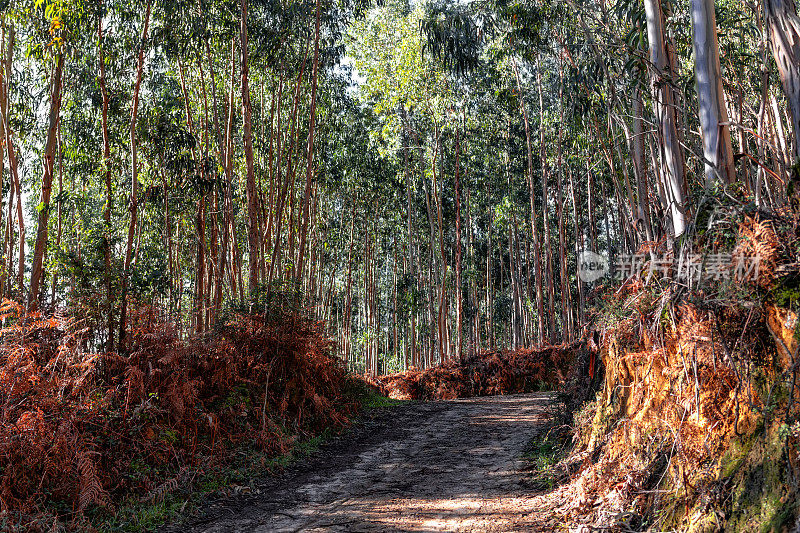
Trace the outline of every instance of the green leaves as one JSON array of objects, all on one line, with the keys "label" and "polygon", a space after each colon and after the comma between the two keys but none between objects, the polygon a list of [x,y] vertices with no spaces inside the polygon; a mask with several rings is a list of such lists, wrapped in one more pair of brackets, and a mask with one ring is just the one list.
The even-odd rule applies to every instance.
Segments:
[{"label": "green leaves", "polygon": [[457,76],[466,76],[477,68],[483,43],[495,32],[495,18],[489,11],[480,14],[484,16],[475,16],[466,5],[439,0],[425,6],[425,16],[419,21],[420,31],[427,39],[422,52],[428,51],[448,69]]}]

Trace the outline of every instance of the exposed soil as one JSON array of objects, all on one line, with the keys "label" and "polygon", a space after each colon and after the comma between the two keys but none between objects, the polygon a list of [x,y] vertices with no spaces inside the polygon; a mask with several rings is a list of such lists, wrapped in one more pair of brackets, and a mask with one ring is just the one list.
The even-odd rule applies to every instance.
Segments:
[{"label": "exposed soil", "polygon": [[523,454],[530,440],[549,427],[555,405],[555,396],[548,393],[473,398],[443,402],[414,403],[380,411],[324,448],[316,457],[276,478],[267,479],[240,496],[218,501],[208,507],[202,520],[170,529],[198,533],[303,531],[362,532],[395,531],[553,531],[561,528],[552,512],[554,504],[525,479]]}]

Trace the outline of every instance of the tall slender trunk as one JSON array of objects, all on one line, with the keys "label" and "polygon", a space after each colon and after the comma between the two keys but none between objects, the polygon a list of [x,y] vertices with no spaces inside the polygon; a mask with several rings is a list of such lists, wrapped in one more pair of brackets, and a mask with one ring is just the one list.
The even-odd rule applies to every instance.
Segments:
[{"label": "tall slender trunk", "polygon": [[[57,149],[59,165],[58,180],[58,196],[59,200],[57,208],[57,224],[56,249],[60,249],[62,239],[63,219],[63,212],[61,199],[64,191],[63,184],[63,173],[64,167],[63,160],[62,137],[59,127],[57,142]],[[50,303],[54,308],[56,303],[58,280],[58,269],[54,269],[52,274],[51,295]]]},{"label": "tall slender trunk", "polygon": [[800,156],[800,19],[797,14],[794,0],[765,0],[764,4],[768,34],[773,56],[777,66],[792,118],[792,127],[794,134],[794,154],[795,162]]},{"label": "tall slender trunk", "polygon": [[512,55],[512,65],[515,77],[523,119],[526,138],[527,156],[527,176],[530,192],[531,228],[534,250],[534,268],[536,288],[537,320],[537,344],[542,345],[545,334],[543,291],[539,239],[536,220],[535,197],[535,191],[533,173],[533,157],[532,144],[527,110],[524,99],[522,89],[518,66]]},{"label": "tall slender trunk", "polygon": [[718,174],[724,182],[731,183],[736,179],[728,118],[722,82],[714,4],[714,0],[692,0],[691,6],[694,35],[693,42],[696,80],[699,108],[699,115],[702,131],[705,161],[706,187],[717,181]]},{"label": "tall slender trunk", "polygon": [[104,180],[106,191],[106,199],[103,212],[103,219],[105,227],[106,236],[104,240],[104,254],[106,295],[107,303],[107,326],[108,330],[107,351],[113,351],[115,334],[114,319],[113,278],[111,264],[111,242],[108,237],[111,233],[111,216],[113,197],[110,143],[108,124],[108,116],[109,98],[106,83],[105,73],[104,42],[102,22],[103,16],[98,16],[98,46],[99,82],[102,98],[102,106],[101,123],[103,142],[103,154]]},{"label": "tall slender trunk", "polygon": [[52,187],[55,154],[57,141],[61,107],[62,93],[62,77],[64,57],[63,53],[59,53],[52,81],[48,131],[44,149],[43,172],[36,238],[32,266],[30,289],[28,297],[28,308],[35,308],[38,304],[40,295],[41,283],[44,277],[44,260],[48,238],[48,223],[50,211],[50,199]]},{"label": "tall slender trunk", "polygon": [[[12,266],[13,258],[13,216],[14,182],[13,176],[10,176],[8,189],[9,193],[7,205],[7,215],[3,217],[3,210],[0,208],[0,222],[4,227],[4,237],[2,255],[3,260],[0,264],[0,268],[6,267],[7,279],[0,281],[0,295],[10,297],[13,286]],[[10,72],[4,56],[0,58],[0,107],[0,145],[5,144],[7,139],[6,133],[7,123],[7,115],[9,111],[10,77]],[[2,44],[0,44],[0,55],[5,49],[6,40],[10,42],[13,35],[13,28],[7,25],[6,17],[4,16],[2,22]],[[0,206],[3,201],[2,193],[3,187],[2,180],[5,168],[5,150],[0,149]]]},{"label": "tall slender trunk", "polygon": [[594,174],[592,170],[589,166],[589,160],[588,157],[586,161],[587,169],[586,168],[587,200],[588,231],[590,250],[596,253],[598,252],[597,233],[597,227],[595,223],[595,208],[596,208],[594,184]]},{"label": "tall slender trunk", "polygon": [[637,190],[638,212],[637,220],[642,222],[645,235],[648,241],[655,240],[650,214],[649,189],[647,178],[647,171],[645,163],[644,152],[643,109],[643,104],[640,90],[638,86],[634,89],[633,102],[633,134],[631,140],[631,148],[634,172],[637,183]]},{"label": "tall slender trunk", "polygon": [[294,278],[301,279],[303,272],[308,226],[309,199],[314,168],[314,141],[316,118],[316,103],[318,79],[320,30],[320,0],[316,0],[315,15],[314,55],[312,65],[312,71],[311,94],[309,114],[309,128],[307,142],[307,159],[306,178],[302,209],[302,219],[299,237],[299,245],[298,258]]},{"label": "tall slender trunk", "polygon": [[129,203],[130,220],[129,225],[122,280],[120,321],[119,328],[119,346],[124,347],[126,328],[127,301],[133,244],[138,222],[138,149],[136,133],[136,125],[138,114],[139,100],[144,62],[144,53],[148,34],[152,4],[152,0],[148,0],[142,32],[138,50],[136,77],[133,91],[130,126],[131,174],[131,191]]},{"label": "tall slender trunk", "polygon": [[352,352],[352,286],[353,260],[354,238],[354,228],[357,198],[354,198],[350,216],[349,246],[348,249],[348,267],[346,291],[346,303],[344,313],[343,335],[344,345],[344,356],[346,365],[350,361]]},{"label": "tall slender trunk", "polygon": [[[212,313],[215,321],[219,313],[223,297],[223,281],[226,262],[228,242],[227,210],[226,193],[227,188],[220,185],[215,192],[214,199],[214,218],[221,221],[222,235],[216,258],[214,293],[212,303]],[[218,110],[215,73],[209,40],[206,36],[205,43],[206,56],[209,68],[213,120],[217,141],[219,161],[224,167],[227,183],[227,179],[226,150],[221,129]],[[220,211],[219,200],[219,195],[223,195],[222,208],[222,216],[218,215]]]},{"label": "tall slender trunk", "polygon": [[540,153],[542,200],[542,207],[544,250],[546,257],[546,271],[545,276],[547,292],[547,321],[548,339],[552,345],[555,341],[555,317],[554,302],[555,298],[554,279],[553,254],[550,239],[550,228],[547,215],[549,206],[548,185],[549,168],[547,161],[547,153],[545,139],[545,123],[541,74],[541,69],[537,67],[537,82],[539,101],[540,120],[539,124],[540,134]]},{"label": "tall slender trunk", "polygon": [[[276,267],[279,267],[280,256],[282,247],[281,236],[283,224],[283,213],[287,196],[291,191],[293,183],[293,153],[295,149],[297,136],[297,122],[299,101],[303,75],[305,71],[308,49],[307,45],[302,62],[296,79],[292,110],[290,117],[290,132],[288,142],[291,144],[287,150],[286,163],[286,176],[284,180],[275,215],[277,221],[276,225],[273,250],[269,270],[268,279],[268,285],[272,282]],[[280,148],[279,150],[279,169],[280,171]],[[279,170],[277,175],[281,176]]]},{"label": "tall slender trunk", "polygon": [[[579,219],[575,187],[571,169],[568,168],[568,173],[573,216],[573,226],[575,229],[575,253],[577,258],[579,253],[584,249],[583,233],[581,221]],[[580,276],[576,275],[578,288],[578,296],[579,300],[577,320],[576,326],[582,327],[584,322],[585,303],[584,286]],[[574,332],[580,336],[580,331]]]},{"label": "tall slender trunk", "polygon": [[225,225],[225,230],[227,237],[226,246],[222,253],[229,254],[226,259],[230,280],[230,288],[232,295],[237,296],[237,288],[241,299],[243,295],[243,289],[240,285],[239,280],[241,276],[236,277],[241,265],[238,261],[238,242],[235,224],[235,217],[233,205],[233,127],[235,107],[234,102],[236,71],[236,40],[234,36],[231,40],[231,48],[230,83],[228,95],[228,113],[225,138],[225,167],[226,181],[224,201]]},{"label": "tall slender trunk", "polygon": [[680,145],[676,123],[675,101],[672,80],[674,76],[674,65],[670,61],[664,27],[664,18],[660,0],[645,0],[645,6],[651,65],[651,80],[653,96],[653,102],[659,136],[659,150],[661,162],[661,171],[670,212],[674,237],[684,234],[687,216],[685,172],[683,155]]},{"label": "tall slender trunk", "polygon": [[[0,253],[0,270],[5,264],[8,251],[8,247],[10,235],[9,228],[5,223],[5,199],[2,193],[4,189],[5,173],[5,162],[4,151],[0,148],[0,230],[4,235],[4,239]],[[5,135],[4,117],[8,110],[7,101],[8,95],[6,89],[5,82],[6,76],[3,70],[3,65],[0,61],[0,145],[2,145]],[[5,16],[0,23],[0,52],[4,49],[6,34]],[[6,280],[0,280],[0,299],[5,298],[7,287]],[[10,270],[6,272],[6,279],[10,280]],[[8,207],[9,213],[11,210],[11,204],[9,201]],[[9,190],[12,191],[13,187],[9,185]]]},{"label": "tall slender trunk", "polygon": [[463,358],[463,341],[462,337],[463,327],[462,275],[462,251],[461,234],[460,169],[460,129],[457,125],[456,130],[455,191],[456,227],[456,236],[455,240],[456,252],[456,280],[455,285],[457,310],[456,308],[456,356],[460,362]]},{"label": "tall slender trunk", "polygon": [[[8,26],[6,54],[4,59],[5,89],[6,96],[4,104],[6,109],[2,116],[5,135],[5,143],[8,157],[11,180],[9,191],[8,224],[9,237],[8,242],[8,265],[7,270],[10,276],[13,269],[13,215],[12,204],[16,198],[16,216],[18,228],[19,248],[18,252],[17,279],[19,299],[22,300],[24,293],[25,252],[25,226],[22,199],[22,190],[18,172],[18,161],[14,145],[9,116],[11,107],[12,65],[15,40],[15,30],[13,26]],[[9,281],[9,293],[13,282]]]},{"label": "tall slender trunk", "polygon": [[492,296],[494,292],[492,270],[492,257],[493,253],[492,244],[492,228],[494,224],[494,211],[491,204],[491,185],[489,184],[487,191],[487,198],[490,200],[487,207],[488,211],[487,240],[486,267],[486,284],[485,289],[487,320],[487,338],[489,350],[494,348],[494,335],[493,312],[494,304]]},{"label": "tall slender trunk", "polygon": [[[204,307],[205,297],[205,257],[206,253],[205,224],[206,220],[205,211],[205,190],[203,184],[205,180],[205,166],[198,156],[196,147],[191,147],[191,153],[196,167],[195,171],[200,178],[198,190],[199,195],[195,219],[195,228],[197,240],[197,255],[195,265],[195,288],[193,317],[195,332],[202,333],[205,325],[205,311]],[[193,119],[190,106],[190,101],[182,62],[179,58],[178,64],[182,95],[183,97],[188,131],[191,136],[196,137]]]},{"label": "tall slender trunk", "polygon": [[[215,318],[215,314],[212,297],[212,289],[216,278],[215,267],[218,250],[217,214],[218,208],[217,195],[213,194],[213,189],[205,186],[207,178],[209,155],[211,148],[209,111],[207,84],[203,67],[202,55],[198,54],[197,59],[203,106],[203,145],[201,167],[201,173],[205,184],[201,189],[201,199],[203,203],[200,210],[200,246],[209,253],[204,255],[202,262],[203,268],[206,273],[203,277],[206,289],[202,303],[204,311],[203,331],[209,328]],[[210,242],[207,247],[205,239],[206,233],[206,209],[210,203],[212,207],[211,216],[212,217]],[[198,252],[198,261],[200,261],[200,255]],[[207,197],[212,194],[212,198]]]},{"label": "tall slender trunk", "polygon": [[[558,173],[557,180],[557,197],[556,202],[557,208],[559,243],[559,263],[561,304],[563,340],[568,341],[572,339],[572,326],[570,317],[571,305],[571,293],[567,275],[566,246],[566,240],[564,222],[563,173],[563,128],[559,128],[557,163]],[[564,124],[563,87],[563,68],[559,64],[559,123]]]},{"label": "tall slender trunk", "polygon": [[253,154],[252,131],[252,107],[250,98],[249,79],[248,43],[247,20],[247,0],[241,0],[241,16],[240,27],[241,49],[241,89],[243,116],[243,142],[247,177],[246,178],[247,218],[246,222],[248,238],[249,260],[249,279],[248,288],[252,296],[258,284],[258,218],[257,197]]},{"label": "tall slender trunk", "polygon": [[[413,229],[412,175],[410,165],[411,152],[410,154],[409,139],[410,135],[409,130],[410,127],[407,114],[403,106],[399,106],[403,124],[402,136],[406,193],[407,219],[406,217],[408,246],[408,271],[412,279],[416,280],[416,272],[418,271],[416,257],[416,249],[414,244]],[[411,363],[412,367],[417,364],[416,340],[416,321],[417,309],[412,309],[410,313],[411,317],[409,345],[410,343]]]}]

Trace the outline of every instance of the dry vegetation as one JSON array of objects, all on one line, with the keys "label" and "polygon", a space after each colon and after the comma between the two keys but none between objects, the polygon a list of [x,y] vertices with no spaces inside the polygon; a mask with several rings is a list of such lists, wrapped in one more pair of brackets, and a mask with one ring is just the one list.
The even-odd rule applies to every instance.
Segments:
[{"label": "dry vegetation", "polygon": [[585,364],[587,360],[583,342],[535,349],[487,351],[422,371],[415,369],[378,378],[374,381],[383,393],[393,399],[412,400],[445,400],[485,395],[500,395],[558,388],[565,383],[572,373],[576,373],[578,363]]},{"label": "dry vegetation", "polygon": [[[782,531],[797,526],[800,467],[800,389],[797,378],[800,346],[800,277],[796,273],[796,224],[747,218],[730,240],[712,232],[697,238],[697,245],[715,249],[733,244],[739,255],[761,255],[764,275],[752,284],[733,282],[688,290],[663,279],[632,280],[605,295],[605,307],[594,316],[598,330],[588,339],[555,347],[485,352],[423,371],[415,370],[377,378],[373,384],[391,398],[421,400],[445,399],[559,388],[573,413],[573,448],[557,465],[548,460],[545,488],[554,485],[554,511],[566,521],[605,530]],[[294,313],[276,316],[234,314],[211,335],[181,340],[145,306],[133,313],[130,350],[124,354],[90,354],[92,328],[74,317],[25,314],[20,306],[7,300],[0,309],[0,399],[3,408],[0,429],[0,526],[6,529],[49,530],[59,524],[79,529],[88,525],[87,517],[109,514],[125,500],[154,501],[181,485],[188,485],[215,465],[232,463],[243,448],[262,451],[261,460],[288,450],[299,436],[346,424],[358,407],[352,391],[357,384],[331,354],[331,346],[318,325]],[[597,390],[594,400],[579,406]]]},{"label": "dry vegetation", "polygon": [[605,326],[602,356],[607,379],[594,401],[575,414],[573,451],[557,466],[561,506],[557,511],[566,519],[590,527],[624,531],[659,530],[704,531],[787,531],[798,526],[798,476],[800,472],[800,438],[797,342],[800,322],[795,311],[775,304],[789,305],[785,292],[796,293],[796,281],[780,276],[796,242],[792,225],[775,232],[776,222],[749,220],[738,229],[737,249],[746,254],[760,253],[766,275],[750,287],[748,294],[733,293],[733,287],[713,287],[706,291],[682,291],[673,284],[650,287],[639,281],[628,284],[614,295],[616,307],[627,309],[626,319],[619,314]]},{"label": "dry vegetation", "polygon": [[81,529],[88,527],[84,515],[109,513],[126,498],[153,501],[180,486],[190,485],[217,466],[235,462],[241,450],[258,450],[261,460],[286,451],[298,437],[345,424],[358,405],[350,391],[355,384],[330,351],[331,343],[322,336],[319,326],[295,314],[270,318],[260,315],[234,315],[212,335],[181,341],[171,328],[153,319],[152,310],[142,306],[134,313],[131,345],[128,354],[99,354],[86,351],[92,332],[79,320],[65,316],[25,315],[21,306],[6,300],[0,309],[3,328],[0,332],[0,529],[31,531],[56,528],[59,524]]}]

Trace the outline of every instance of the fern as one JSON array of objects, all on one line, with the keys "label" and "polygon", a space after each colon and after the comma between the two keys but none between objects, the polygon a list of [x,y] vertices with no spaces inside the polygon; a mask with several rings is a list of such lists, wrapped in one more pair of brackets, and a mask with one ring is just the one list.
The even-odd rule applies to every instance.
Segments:
[{"label": "fern", "polygon": [[108,506],[108,493],[103,489],[102,484],[98,476],[94,457],[100,455],[96,452],[83,452],[78,455],[76,460],[80,483],[78,499],[79,509],[81,512],[91,505]]}]

